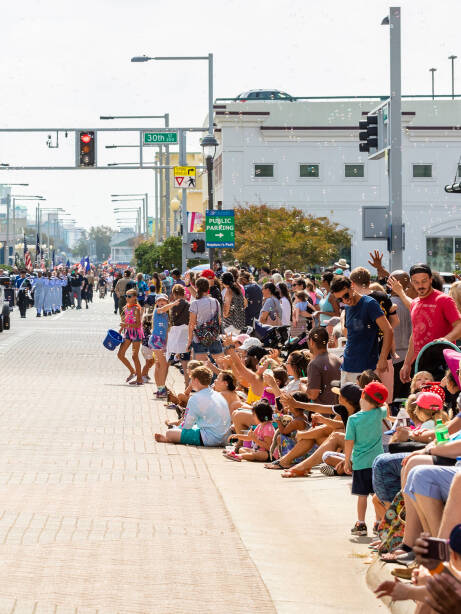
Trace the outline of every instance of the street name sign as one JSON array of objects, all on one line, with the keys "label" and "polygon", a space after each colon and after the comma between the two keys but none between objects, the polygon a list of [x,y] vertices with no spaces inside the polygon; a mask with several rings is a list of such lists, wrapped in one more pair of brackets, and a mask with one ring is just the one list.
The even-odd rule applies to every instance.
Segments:
[{"label": "street name sign", "polygon": [[174,144],[178,142],[178,137],[177,132],[143,132],[143,143],[145,146],[161,144]]},{"label": "street name sign", "polygon": [[235,248],[235,221],[234,210],[206,210],[206,248]]},{"label": "street name sign", "polygon": [[177,188],[192,189],[196,188],[196,167],[192,166],[174,166],[174,186]]}]

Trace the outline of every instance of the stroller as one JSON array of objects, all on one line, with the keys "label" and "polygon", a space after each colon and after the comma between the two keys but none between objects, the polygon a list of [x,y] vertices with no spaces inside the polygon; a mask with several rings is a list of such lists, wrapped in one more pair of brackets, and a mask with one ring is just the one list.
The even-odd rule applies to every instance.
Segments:
[{"label": "stroller", "polygon": [[420,350],[415,363],[415,373],[422,371],[427,371],[433,375],[434,381],[439,382],[443,379],[447,366],[443,353],[444,350],[451,349],[460,352],[460,349],[450,341],[437,340],[427,344]]},{"label": "stroller", "polygon": [[265,348],[282,348],[287,343],[289,326],[267,326],[255,320],[254,323],[254,327],[248,329],[248,334],[260,340]]},{"label": "stroller", "polygon": [[286,352],[287,356],[293,352],[299,350],[308,349],[308,331],[304,331],[298,336],[291,339],[288,339],[283,349]]}]

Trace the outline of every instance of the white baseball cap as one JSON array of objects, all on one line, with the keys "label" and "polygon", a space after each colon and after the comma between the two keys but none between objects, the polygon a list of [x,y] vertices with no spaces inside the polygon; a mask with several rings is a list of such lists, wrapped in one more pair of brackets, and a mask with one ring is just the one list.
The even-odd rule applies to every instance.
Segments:
[{"label": "white baseball cap", "polygon": [[262,343],[259,339],[251,337],[244,341],[240,348],[241,350],[248,351],[250,348],[255,347],[262,347]]}]

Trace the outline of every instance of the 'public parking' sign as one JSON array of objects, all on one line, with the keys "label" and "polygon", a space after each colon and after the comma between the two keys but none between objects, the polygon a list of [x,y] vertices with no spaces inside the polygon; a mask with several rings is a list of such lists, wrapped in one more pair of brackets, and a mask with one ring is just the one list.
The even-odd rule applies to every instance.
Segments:
[{"label": "'public parking' sign", "polygon": [[206,210],[206,248],[235,248],[235,221],[234,210]]}]

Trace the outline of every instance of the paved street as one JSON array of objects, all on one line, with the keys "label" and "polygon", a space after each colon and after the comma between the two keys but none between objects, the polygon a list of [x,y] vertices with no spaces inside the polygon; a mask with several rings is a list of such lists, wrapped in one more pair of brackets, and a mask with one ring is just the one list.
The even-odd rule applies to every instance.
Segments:
[{"label": "paved street", "polygon": [[89,311],[73,311],[39,321],[30,309],[27,320],[20,320],[15,309],[12,330],[0,334],[0,614],[127,614],[215,612],[295,613],[364,612],[368,614],[385,611],[365,587],[367,544],[358,544],[348,536],[355,517],[348,479],[329,479],[319,475],[301,480],[282,480],[278,472],[265,471],[261,465],[225,462],[219,450],[205,450],[156,444],[151,436],[167,417],[162,403],[152,400],[152,385],[134,389],[124,385],[125,372],[115,356],[100,345],[106,330],[116,322],[110,299],[95,302]]}]

